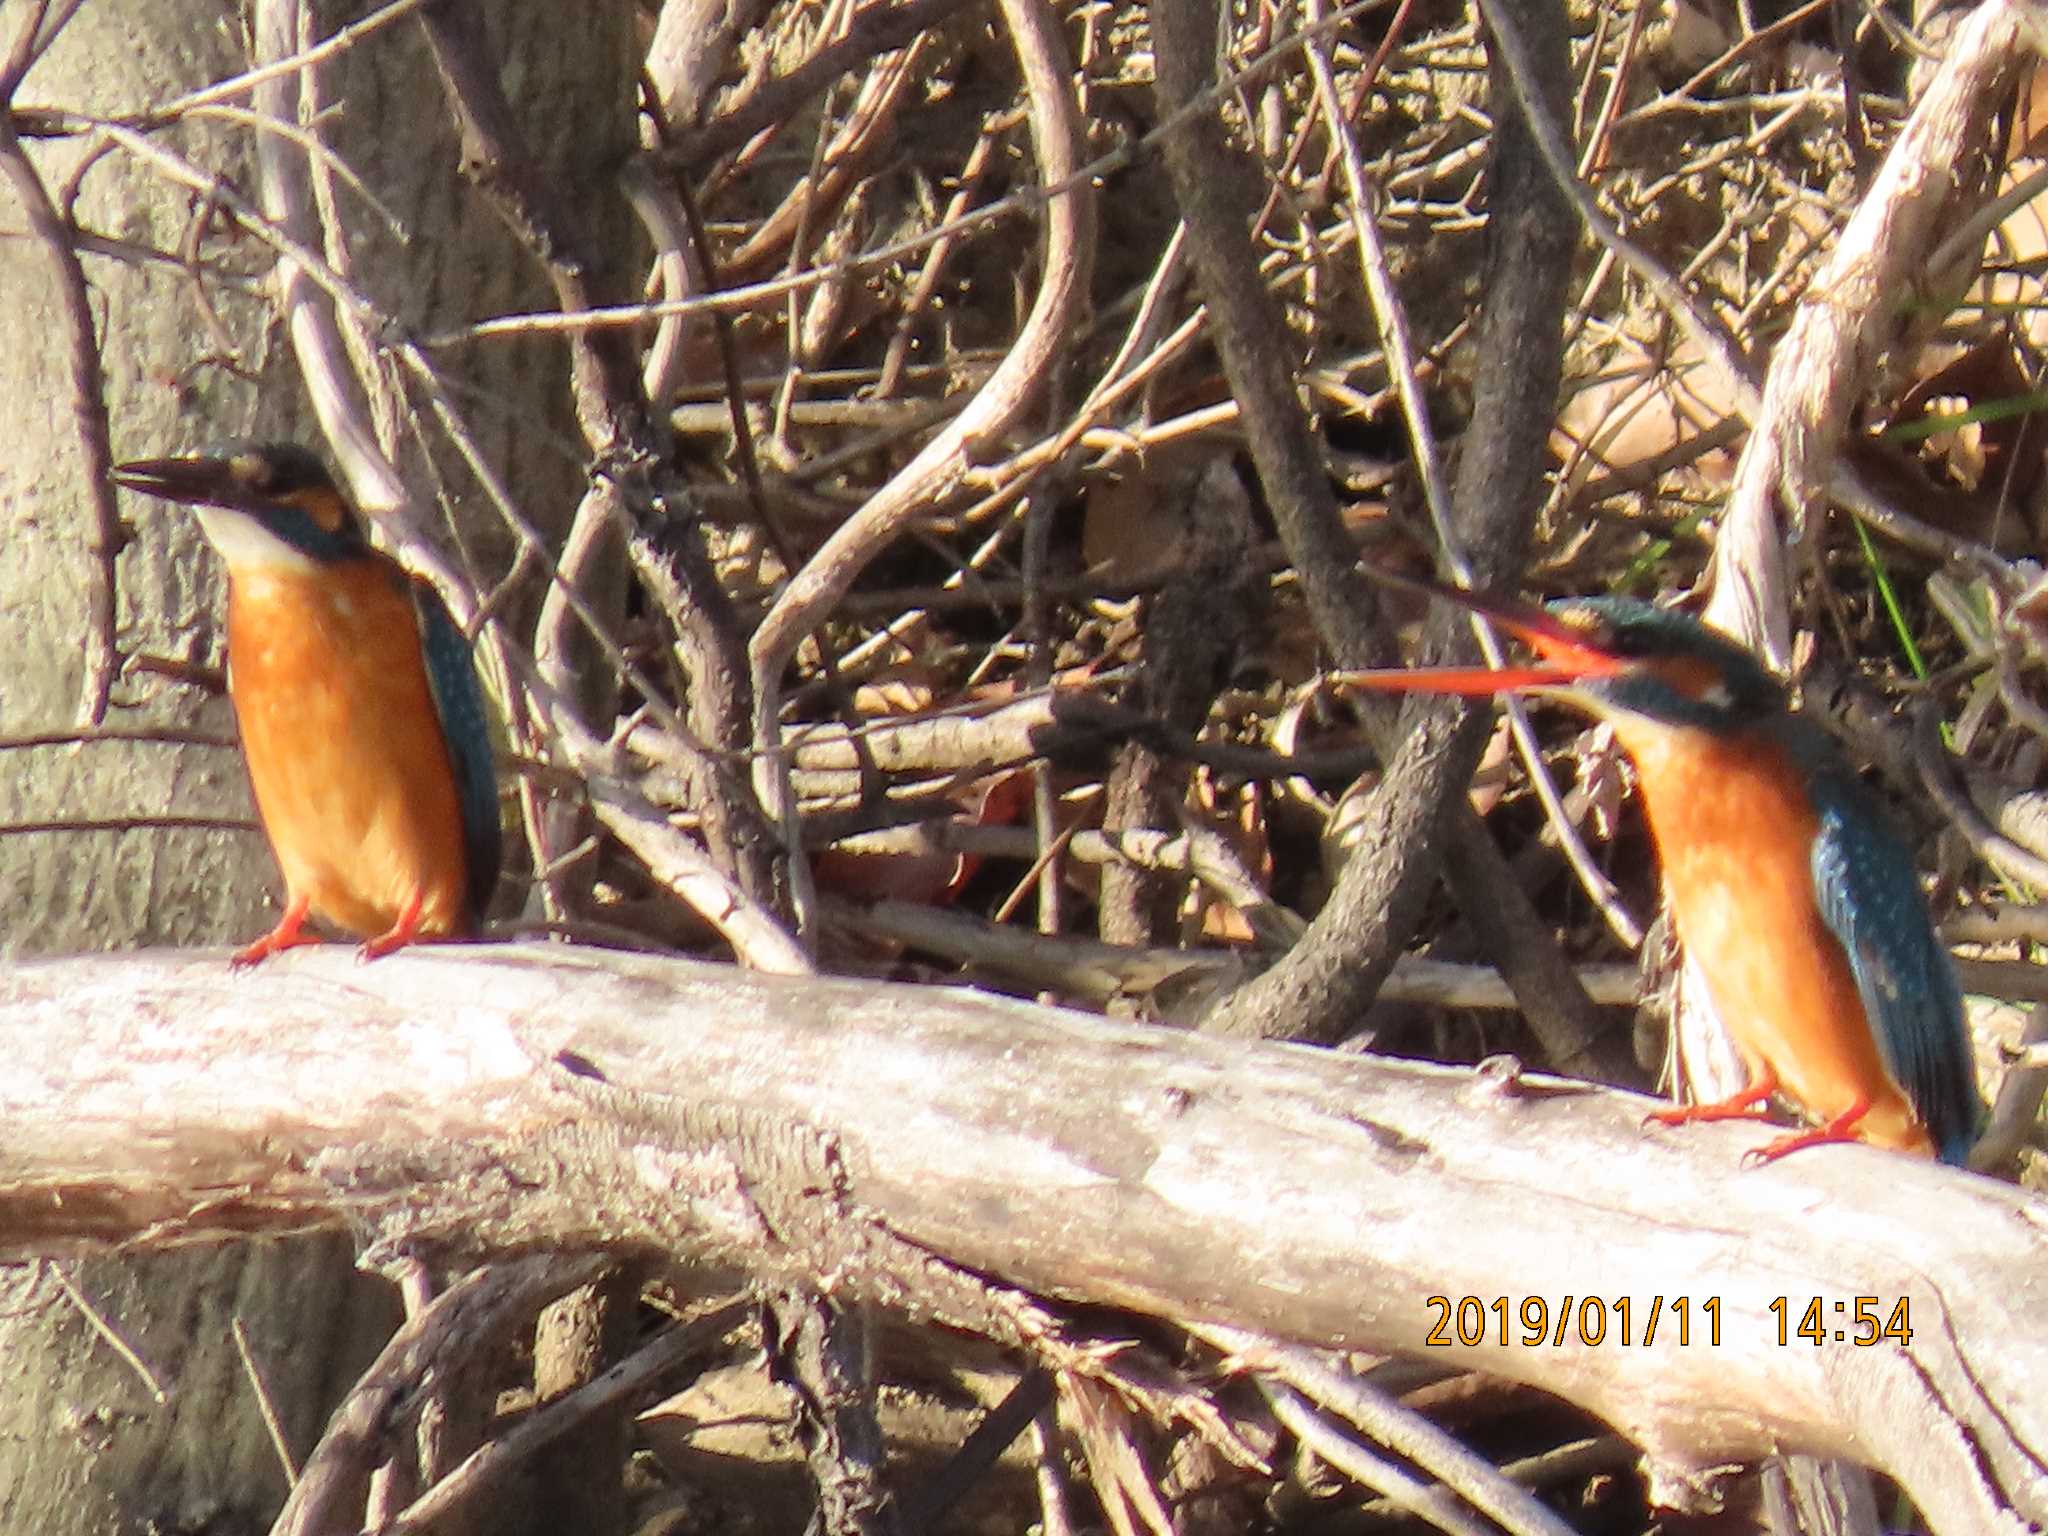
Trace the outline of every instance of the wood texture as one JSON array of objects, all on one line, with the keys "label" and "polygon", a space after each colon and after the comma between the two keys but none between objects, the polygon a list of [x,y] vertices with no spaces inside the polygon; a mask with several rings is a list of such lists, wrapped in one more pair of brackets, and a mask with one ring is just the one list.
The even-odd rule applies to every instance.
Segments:
[{"label": "wood texture", "polygon": [[[344,1222],[374,1247],[476,1257],[545,1249],[659,1250],[724,1270],[806,1281],[1018,1343],[1045,1338],[1046,1316],[1028,1297],[1082,1300],[1251,1328],[1312,1344],[1430,1356],[1533,1382],[1591,1409],[1646,1448],[1661,1492],[1675,1501],[1726,1465],[1778,1448],[1842,1455],[1884,1467],[1921,1503],[1997,1532],[2048,1518],[2048,1344],[2031,1320],[2046,1204],[1999,1184],[1866,1147],[1820,1148],[1753,1171],[1738,1159],[1766,1133],[1742,1125],[1643,1130],[1644,1099],[1488,1066],[1472,1072],[1176,1034],[959,991],[777,977],[602,953],[506,947],[412,952],[366,967],[338,948],[294,952],[241,979],[213,952],[42,962],[0,972],[0,1258]],[[1833,1330],[1863,1295],[1909,1305],[1911,1346],[1779,1343],[1778,1297],[1797,1315],[1818,1296]],[[1551,1341],[1503,1346],[1489,1307],[1484,1343],[1432,1347],[1433,1296],[1545,1302]],[[1580,1301],[1604,1302],[1606,1337],[1579,1338]],[[1676,1298],[1689,1298],[1690,1342],[1677,1339]],[[1566,1297],[1574,1324],[1554,1339]]]}]

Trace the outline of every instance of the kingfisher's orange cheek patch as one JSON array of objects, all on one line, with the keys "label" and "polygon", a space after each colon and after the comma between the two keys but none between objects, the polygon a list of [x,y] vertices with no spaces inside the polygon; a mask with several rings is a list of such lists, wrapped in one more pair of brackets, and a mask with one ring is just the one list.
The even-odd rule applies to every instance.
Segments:
[{"label": "kingfisher's orange cheek patch", "polygon": [[328,534],[338,533],[349,515],[337,494],[323,488],[316,488],[291,495],[286,500],[303,511],[321,532]]},{"label": "kingfisher's orange cheek patch", "polygon": [[1726,695],[1725,681],[1719,668],[1705,658],[1681,655],[1657,659],[1653,666],[1656,675],[1668,686],[1685,698],[1696,701],[1707,701]]}]

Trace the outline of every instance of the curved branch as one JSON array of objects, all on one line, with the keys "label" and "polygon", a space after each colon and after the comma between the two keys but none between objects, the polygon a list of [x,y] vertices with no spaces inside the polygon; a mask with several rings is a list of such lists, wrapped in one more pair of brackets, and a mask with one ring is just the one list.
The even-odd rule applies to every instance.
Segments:
[{"label": "curved branch", "polygon": [[1826,490],[1849,412],[1883,350],[1898,338],[1902,298],[1948,280],[1953,274],[1927,274],[1926,259],[1957,216],[1956,200],[2002,89],[2021,59],[2034,8],[2007,0],[1986,0],[1957,28],[1939,68],[1824,265],[1816,272],[1775,349],[1749,437],[1736,468],[1713,557],[1709,622],[1758,646],[1781,671],[1790,661],[1789,605],[1778,497],[1791,512],[1795,536]]},{"label": "curved branch", "polygon": [[999,0],[1021,67],[1041,183],[1048,188],[1044,277],[1015,344],[960,413],[828,539],[778,596],[750,641],[757,794],[770,819],[782,829],[791,864],[791,888],[801,928],[815,923],[815,894],[801,850],[787,760],[780,743],[781,672],[798,644],[823,620],[865,567],[915,519],[964,481],[980,441],[1003,433],[1044,383],[1070,333],[1086,289],[1092,246],[1094,200],[1092,188],[1078,177],[1085,146],[1059,22],[1042,0]]},{"label": "curved branch", "polygon": [[[1205,0],[1164,0],[1152,10],[1163,115],[1187,118],[1166,141],[1166,158],[1222,359],[1260,477],[1324,646],[1343,665],[1368,665],[1374,655],[1374,598],[1337,509],[1321,451],[1299,405],[1285,323],[1244,234],[1258,201],[1247,166],[1213,109],[1196,112],[1213,75],[1214,6]],[[1480,724],[1462,705],[1433,702],[1409,706],[1380,742],[1388,767],[1359,833],[1360,847],[1304,941],[1273,969],[1239,990],[1203,1025],[1217,1033],[1330,1041],[1345,1032],[1372,997],[1412,932],[1440,862],[1434,855],[1445,817],[1477,762]],[[1494,98],[1502,104],[1491,178],[1497,189],[1489,218],[1489,279],[1478,348],[1481,371],[1457,485],[1456,533],[1477,553],[1481,580],[1498,581],[1514,571],[1540,497],[1541,454],[1552,423],[1561,361],[1561,316],[1573,237],[1558,193],[1537,171],[1528,123],[1496,58]],[[1582,1052],[1587,1009],[1554,953],[1546,960],[1525,946],[1517,977],[1549,1033],[1574,1055]],[[1469,813],[1456,809],[1451,830],[1460,850],[1448,871],[1472,910],[1520,899]],[[1566,59],[1557,8],[1530,3],[1532,28],[1552,42],[1535,65],[1545,99],[1561,95]],[[1439,615],[1436,644],[1463,629]],[[1522,911],[1518,929],[1532,939],[1537,927]]]},{"label": "curved branch", "polygon": [[960,413],[833,535],[776,600],[750,644],[756,685],[764,698],[796,644],[817,625],[868,562],[917,515],[962,482],[972,462],[977,441],[1004,432],[1043,382],[1069,335],[1086,286],[1094,213],[1093,190],[1075,178],[1082,165],[1083,140],[1057,20],[1039,0],[1003,0],[1002,9],[1022,66],[1041,183],[1054,190],[1047,203],[1045,273],[1034,302],[1014,346]]},{"label": "curved branch", "polygon": [[[411,500],[396,469],[379,444],[361,396],[333,298],[302,259],[281,251],[274,270],[278,299],[317,418],[358,506],[387,524],[402,529],[410,544],[425,544]],[[279,133],[261,132],[253,136],[264,215],[281,236],[310,252],[321,246],[306,165],[306,150]],[[258,0],[253,16],[256,64],[268,66],[296,59],[305,15],[303,0]],[[287,125],[300,121],[301,68],[285,73],[257,70],[251,101],[260,115]]]},{"label": "curved branch", "polygon": [[60,214],[36,168],[22,148],[14,125],[12,96],[19,74],[35,56],[40,22],[51,23],[43,47],[71,15],[69,9],[53,19],[35,12],[16,45],[17,62],[0,76],[0,173],[12,186],[32,234],[47,252],[70,365],[73,413],[82,463],[85,497],[90,517],[84,546],[94,569],[84,587],[86,615],[84,659],[79,716],[82,725],[95,728],[104,720],[120,665],[116,634],[118,579],[116,560],[126,540],[118,515],[109,476],[112,462],[104,376],[87,283],[71,229]]}]

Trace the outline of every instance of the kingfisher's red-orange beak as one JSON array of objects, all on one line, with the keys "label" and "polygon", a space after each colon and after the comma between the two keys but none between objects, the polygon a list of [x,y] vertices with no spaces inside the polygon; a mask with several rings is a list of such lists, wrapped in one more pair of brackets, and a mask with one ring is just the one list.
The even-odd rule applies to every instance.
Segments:
[{"label": "kingfisher's red-orange beak", "polygon": [[1549,664],[1502,667],[1429,667],[1342,672],[1332,676],[1335,682],[1380,691],[1425,692],[1466,696],[1489,696],[1532,689],[1565,688],[1586,680],[1616,676],[1630,669],[1631,662],[1602,647],[1593,635],[1540,606],[1502,594],[1483,593],[1382,570],[1370,570],[1374,578],[1449,601],[1483,618],[1536,651]]}]

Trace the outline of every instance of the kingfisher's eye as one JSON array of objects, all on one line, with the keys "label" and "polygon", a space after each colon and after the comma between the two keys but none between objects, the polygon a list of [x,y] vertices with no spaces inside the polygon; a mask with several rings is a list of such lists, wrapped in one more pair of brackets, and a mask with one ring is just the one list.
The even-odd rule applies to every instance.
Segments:
[{"label": "kingfisher's eye", "polygon": [[1610,653],[1616,656],[1628,658],[1657,657],[1663,649],[1655,635],[1638,628],[1620,628],[1606,624],[1601,631],[1600,641]]},{"label": "kingfisher's eye", "polygon": [[1628,654],[1629,648],[1626,636],[1616,636],[1607,622],[1590,609],[1567,607],[1556,611],[1559,622],[1572,631],[1589,647],[1615,654]]}]

